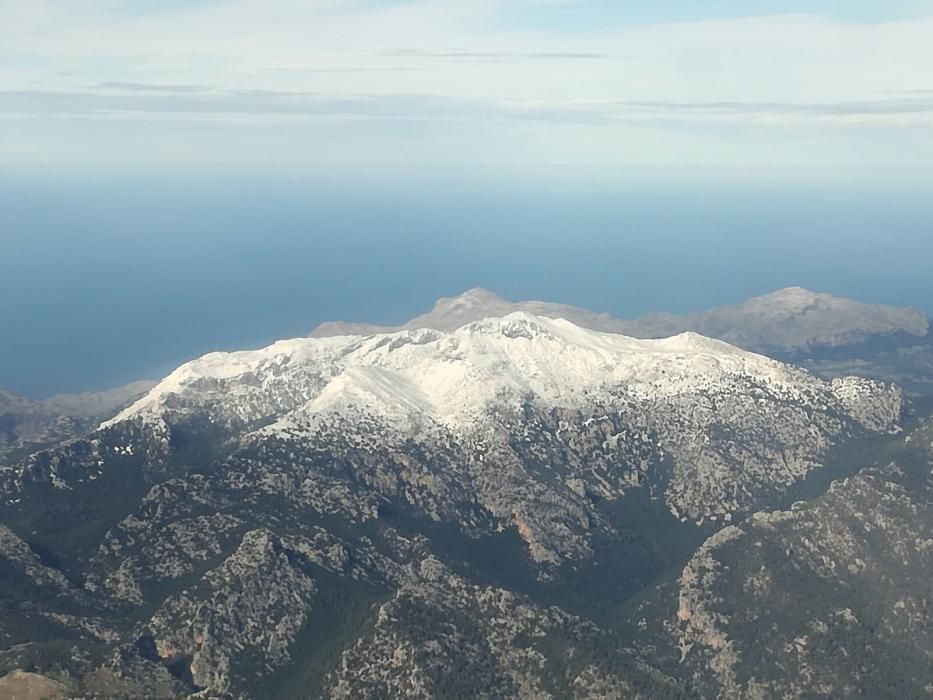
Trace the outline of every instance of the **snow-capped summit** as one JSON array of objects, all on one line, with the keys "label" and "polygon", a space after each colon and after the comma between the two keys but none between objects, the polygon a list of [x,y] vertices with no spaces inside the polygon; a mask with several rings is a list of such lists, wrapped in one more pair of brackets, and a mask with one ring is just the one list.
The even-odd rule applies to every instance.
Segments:
[{"label": "snow-capped summit", "polygon": [[350,402],[379,407],[383,411],[420,411],[446,423],[482,409],[497,397],[530,398],[554,406],[572,406],[599,393],[623,387],[643,395],[669,395],[710,385],[729,375],[753,376],[780,391],[795,392],[798,384],[816,381],[803,372],[692,332],[660,340],[643,340],[585,329],[568,321],[517,312],[473,322],[449,332],[426,330],[281,341],[256,351],[209,354],[179,367],[143,398],[116,417],[112,423],[190,403],[201,405],[208,400],[233,403],[266,393],[271,414],[293,410],[300,399],[304,410],[311,412]]},{"label": "snow-capped summit", "polygon": [[516,406],[523,404],[570,409],[611,404],[621,394],[642,400],[654,400],[740,385],[784,399],[832,402],[833,386],[799,369],[689,331],[666,339],[639,339],[586,329],[567,321],[519,312],[473,322],[449,332],[423,329],[377,334],[287,340],[256,351],[210,354],[181,366],[140,400],[116,417],[109,425],[138,416],[154,418],[167,411],[205,410],[235,415],[246,425],[261,426],[297,413],[305,415],[351,409],[400,419],[417,412],[425,419],[450,426],[469,426],[493,404]]}]

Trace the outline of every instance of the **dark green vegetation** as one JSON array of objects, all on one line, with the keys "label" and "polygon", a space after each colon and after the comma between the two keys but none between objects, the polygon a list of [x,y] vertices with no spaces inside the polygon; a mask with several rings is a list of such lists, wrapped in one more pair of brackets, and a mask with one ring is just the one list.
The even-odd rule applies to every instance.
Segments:
[{"label": "dark green vegetation", "polygon": [[308,700],[321,697],[325,691],[326,676],[337,668],[342,652],[368,631],[379,604],[388,599],[388,592],[383,588],[336,576],[324,569],[317,573],[318,592],[309,616],[296,637],[291,649],[293,661],[278,670],[255,690],[255,697],[273,700]]}]

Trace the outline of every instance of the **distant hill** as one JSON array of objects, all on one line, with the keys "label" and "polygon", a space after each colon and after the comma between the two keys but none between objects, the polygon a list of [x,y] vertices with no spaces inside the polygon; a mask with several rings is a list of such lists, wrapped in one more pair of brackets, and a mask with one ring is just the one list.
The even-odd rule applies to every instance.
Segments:
[{"label": "distant hill", "polygon": [[13,457],[56,444],[75,437],[91,430],[146,393],[154,386],[155,382],[144,380],[106,391],[75,394],[60,394],[45,400],[35,401],[0,391],[0,460]]}]

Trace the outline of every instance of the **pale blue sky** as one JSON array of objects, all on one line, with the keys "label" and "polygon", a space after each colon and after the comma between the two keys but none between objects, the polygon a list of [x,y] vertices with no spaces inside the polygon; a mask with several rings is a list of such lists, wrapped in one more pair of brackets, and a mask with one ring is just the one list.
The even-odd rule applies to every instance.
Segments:
[{"label": "pale blue sky", "polygon": [[[503,13],[518,27],[540,26],[555,30],[574,30],[599,28],[615,24],[676,22],[782,14],[812,14],[829,16],[851,21],[881,21],[920,17],[929,13],[929,3],[918,0],[709,0],[700,3],[693,0],[655,0],[651,2],[620,2],[616,0],[545,0],[537,2],[514,2],[515,10]],[[229,0],[130,0],[122,3],[111,3],[110,7],[128,13],[141,15],[182,10],[202,6],[221,5]],[[350,11],[361,11],[416,4],[415,0],[342,0],[340,5]]]},{"label": "pale blue sky", "polygon": [[601,177],[604,172],[706,172],[711,174],[924,181],[933,179],[933,1],[796,1],[623,2],[604,0],[127,0],[0,0],[0,159],[11,168],[213,166],[380,173],[535,172]]},{"label": "pale blue sky", "polygon": [[517,12],[512,19],[517,26],[539,26],[561,31],[574,31],[598,28],[613,24],[645,24],[669,22],[688,22],[715,19],[787,14],[813,14],[854,22],[875,22],[922,17],[930,14],[930,3],[916,0],[790,0],[777,2],[773,0],[658,0],[651,2],[620,2],[616,0],[585,0],[577,2],[539,3],[536,13]]}]

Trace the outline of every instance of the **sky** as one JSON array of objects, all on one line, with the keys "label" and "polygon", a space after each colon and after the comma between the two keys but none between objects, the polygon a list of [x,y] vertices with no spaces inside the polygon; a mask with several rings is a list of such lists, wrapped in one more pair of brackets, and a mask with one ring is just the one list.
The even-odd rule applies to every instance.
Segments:
[{"label": "sky", "polygon": [[622,172],[697,173],[738,178],[765,171],[777,177],[861,178],[897,181],[933,180],[933,0],[818,0],[777,2],[742,0],[623,2],[609,0],[0,0],[0,161],[9,168],[70,170],[177,165],[366,172],[374,176],[530,172],[595,178]]},{"label": "sky", "polygon": [[692,312],[794,284],[874,302],[916,306],[933,313],[929,266],[933,249],[933,1],[581,0],[0,0],[0,386],[31,397],[98,389],[160,375],[204,352],[254,347],[307,332],[325,319],[398,323],[427,309],[436,298],[481,285],[515,300],[534,298],[570,303],[628,318],[653,310]]}]

